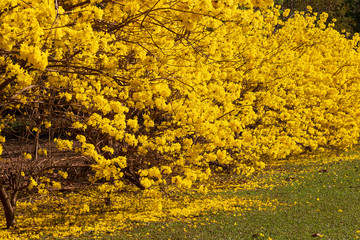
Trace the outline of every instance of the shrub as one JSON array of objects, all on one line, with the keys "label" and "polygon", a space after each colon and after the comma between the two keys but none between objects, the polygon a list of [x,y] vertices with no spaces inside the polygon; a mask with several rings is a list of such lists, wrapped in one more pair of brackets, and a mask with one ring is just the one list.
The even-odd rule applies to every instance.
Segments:
[{"label": "shrub", "polygon": [[[3,1],[0,6],[1,11],[0,66],[3,81],[0,85],[2,93],[2,111],[24,113],[25,109],[33,114],[22,114],[32,125],[30,131],[38,132],[57,127],[66,130],[65,134],[54,139],[59,150],[70,150],[87,157],[93,171],[89,181],[100,183],[100,190],[109,195],[131,183],[141,189],[172,190],[187,191],[194,188],[207,192],[203,184],[217,170],[247,175],[263,168],[265,159],[280,159],[307,151],[349,148],[359,140],[359,109],[359,71],[358,34],[349,40],[333,29],[333,24],[326,24],[327,14],[298,13],[286,21],[289,11],[282,12],[268,1],[215,1],[205,0],[201,2],[137,0],[131,1],[49,1],[37,0],[28,5],[22,1]],[[51,162],[47,165],[40,164],[35,152],[30,156],[39,171],[28,171],[21,175],[31,187],[41,181],[50,183],[51,172],[42,179],[39,175],[52,168],[66,167],[60,162]],[[4,119],[3,129],[8,121],[16,121],[14,114]],[[41,189],[51,186],[43,183]]]}]

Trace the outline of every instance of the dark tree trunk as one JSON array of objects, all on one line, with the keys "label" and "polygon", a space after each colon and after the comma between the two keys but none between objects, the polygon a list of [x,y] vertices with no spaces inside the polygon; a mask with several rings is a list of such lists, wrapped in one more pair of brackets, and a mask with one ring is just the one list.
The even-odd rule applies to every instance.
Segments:
[{"label": "dark tree trunk", "polygon": [[15,206],[16,200],[15,198],[11,199],[10,199],[8,194],[6,191],[5,187],[1,182],[0,185],[0,199],[2,203],[4,209],[6,220],[7,228],[9,228],[15,226]]}]

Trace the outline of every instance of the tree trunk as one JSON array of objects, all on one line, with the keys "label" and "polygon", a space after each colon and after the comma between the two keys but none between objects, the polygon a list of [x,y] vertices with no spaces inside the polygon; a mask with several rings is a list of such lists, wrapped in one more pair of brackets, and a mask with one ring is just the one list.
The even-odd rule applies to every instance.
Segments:
[{"label": "tree trunk", "polygon": [[5,187],[1,182],[0,185],[0,199],[2,203],[4,209],[6,220],[7,228],[9,228],[15,226],[15,205],[14,205],[16,200],[12,201],[11,200],[8,195],[6,191]]}]

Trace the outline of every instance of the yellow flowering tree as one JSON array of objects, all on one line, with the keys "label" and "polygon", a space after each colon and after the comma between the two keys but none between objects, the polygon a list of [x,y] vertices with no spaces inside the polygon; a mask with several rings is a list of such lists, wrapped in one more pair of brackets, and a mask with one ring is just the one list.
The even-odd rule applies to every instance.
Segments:
[{"label": "yellow flowering tree", "polygon": [[[88,1],[60,0],[51,1],[37,0],[30,2],[5,0],[0,3],[0,71],[1,111],[3,119],[0,128],[4,130],[9,123],[26,119],[27,130],[34,132],[35,151],[28,156],[38,162],[40,132],[55,132],[58,149],[84,155],[92,168],[90,181],[99,183],[99,188],[111,198],[112,194],[130,184],[142,189],[187,191],[194,188],[204,193],[208,190],[201,184],[209,179],[215,170],[247,175],[264,167],[266,159],[283,159],[290,155],[327,148],[346,149],[357,143],[359,136],[359,99],[359,69],[358,34],[351,41],[333,29],[333,24],[326,25],[327,16],[308,13],[298,13],[288,19],[289,10],[282,12],[269,1],[252,0],[200,1],[133,0],[129,1],[95,0]],[[43,171],[65,166],[58,162],[49,162],[36,171],[18,171],[17,176],[23,177],[27,188],[37,187],[43,194],[56,173]],[[6,192],[6,185],[2,183],[1,188]],[[56,181],[53,186],[61,188]]]}]

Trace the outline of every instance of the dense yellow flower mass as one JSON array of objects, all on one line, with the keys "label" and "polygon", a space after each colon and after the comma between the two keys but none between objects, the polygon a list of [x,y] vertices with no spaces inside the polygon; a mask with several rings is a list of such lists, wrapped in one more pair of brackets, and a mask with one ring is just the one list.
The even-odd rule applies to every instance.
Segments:
[{"label": "dense yellow flower mass", "polygon": [[[309,12],[297,13],[288,19],[289,11],[281,12],[271,1],[245,0],[213,1],[209,0],[195,1],[184,0],[174,1],[160,0],[106,1],[98,0],[86,1],[81,4],[73,0],[56,1],[35,0],[28,4],[23,1],[3,0],[0,4],[0,82],[1,100],[8,109],[20,109],[40,97],[44,101],[53,102],[55,111],[63,111],[71,137],[56,140],[59,149],[72,149],[92,159],[92,166],[95,173],[91,180],[113,181],[118,186],[133,184],[144,189],[166,191],[170,184],[182,192],[196,187],[201,192],[208,192],[202,183],[217,171],[230,171],[234,173],[248,175],[263,168],[267,159],[281,159],[304,152],[330,148],[347,149],[359,142],[359,130],[360,56],[358,51],[359,34],[350,39],[332,29],[333,23],[326,24],[327,15]],[[55,123],[50,112],[43,111],[42,120],[45,124],[37,126],[51,129]],[[107,182],[101,189],[111,195],[112,187]],[[84,212],[88,212],[88,205],[84,206]],[[36,186],[32,178],[31,186]]]}]

